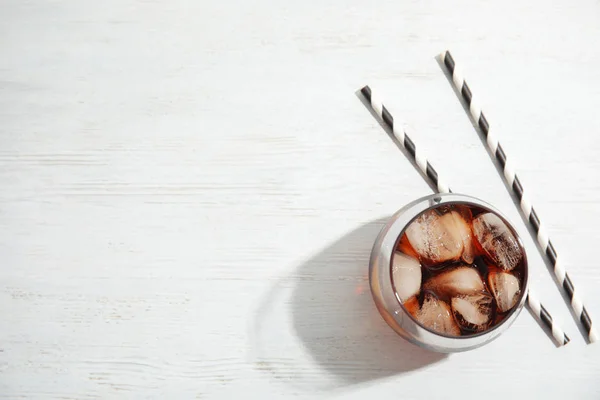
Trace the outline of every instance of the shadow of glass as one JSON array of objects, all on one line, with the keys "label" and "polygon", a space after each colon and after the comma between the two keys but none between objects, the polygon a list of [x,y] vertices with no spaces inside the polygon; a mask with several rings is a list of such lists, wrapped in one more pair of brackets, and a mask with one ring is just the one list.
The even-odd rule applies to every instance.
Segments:
[{"label": "shadow of glass", "polygon": [[[259,309],[255,331],[260,345],[257,364],[258,369],[269,371],[277,379],[298,385],[322,390],[333,389],[398,375],[420,369],[442,360],[448,356],[422,349],[402,339],[386,324],[376,309],[370,291],[368,277],[368,266],[371,247],[386,220],[381,219],[363,225],[338,240],[298,267],[292,276],[284,278],[277,284],[278,288],[271,291]],[[268,308],[281,301],[287,301],[287,315],[297,343],[304,349],[300,352],[294,351],[291,343],[284,344],[286,338],[281,326],[269,325]],[[286,317],[280,314],[276,320]],[[290,358],[290,354],[297,354],[295,358]]]}]

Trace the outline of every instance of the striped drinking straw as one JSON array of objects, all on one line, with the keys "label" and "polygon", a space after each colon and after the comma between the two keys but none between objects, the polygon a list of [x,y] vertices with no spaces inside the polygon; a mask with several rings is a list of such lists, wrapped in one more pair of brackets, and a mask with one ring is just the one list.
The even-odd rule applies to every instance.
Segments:
[{"label": "striped drinking straw", "polygon": [[[416,164],[421,171],[431,182],[437,189],[437,193],[451,193],[450,188],[440,179],[438,174],[432,165],[426,158],[423,153],[418,150],[415,144],[406,133],[400,123],[394,123],[394,119],[377,95],[373,92],[369,86],[361,88],[361,92],[381,122],[383,122],[385,127],[390,130],[401,145],[409,154],[412,162]],[[566,345],[570,340],[568,337],[554,321],[548,312],[532,294],[528,292],[527,299],[527,303],[531,312],[535,319],[547,329],[558,346]]]},{"label": "striped drinking straw", "polygon": [[503,178],[520,204],[520,211],[533,229],[533,235],[553,268],[553,273],[559,285],[564,291],[570,302],[570,307],[574,314],[585,331],[589,344],[598,340],[598,336],[593,328],[591,319],[568,274],[558,259],[557,253],[549,238],[547,233],[524,190],[522,185],[497,138],[491,130],[489,124],[477,100],[473,95],[463,76],[460,68],[456,64],[449,51],[445,51],[441,56],[445,67],[450,75],[453,84],[466,104],[474,121],[486,140],[486,144],[491,153],[503,171]]}]

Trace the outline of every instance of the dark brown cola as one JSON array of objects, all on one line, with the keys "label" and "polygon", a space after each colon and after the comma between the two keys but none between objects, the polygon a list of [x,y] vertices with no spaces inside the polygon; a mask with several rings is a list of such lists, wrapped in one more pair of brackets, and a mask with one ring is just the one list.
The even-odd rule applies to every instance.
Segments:
[{"label": "dark brown cola", "polygon": [[461,203],[428,209],[411,221],[397,240],[391,267],[392,281],[397,298],[416,321],[429,330],[449,336],[468,336],[489,330],[501,322],[521,300],[524,272],[524,252],[521,244],[507,223],[501,217],[490,211]]}]

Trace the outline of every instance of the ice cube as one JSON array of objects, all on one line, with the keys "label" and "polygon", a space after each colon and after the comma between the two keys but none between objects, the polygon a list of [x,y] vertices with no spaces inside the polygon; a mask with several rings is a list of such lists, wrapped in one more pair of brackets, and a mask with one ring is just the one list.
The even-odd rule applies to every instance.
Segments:
[{"label": "ice cube", "polygon": [[418,300],[416,296],[412,296],[403,303],[404,306],[407,311],[416,318],[417,318],[418,313],[420,308]]},{"label": "ice cube", "polygon": [[455,223],[456,231],[463,244],[463,251],[461,256],[462,260],[472,265],[475,255],[475,250],[472,236],[471,223],[471,213],[469,209],[465,207],[461,207],[450,213],[454,219]]},{"label": "ice cube", "polygon": [[422,277],[421,270],[421,266],[418,260],[400,252],[395,252],[394,255],[392,265],[392,274],[394,286],[399,297],[402,302],[419,293]]},{"label": "ice cube", "polygon": [[435,210],[429,210],[418,217],[410,224],[406,230],[406,235],[410,244],[424,263],[429,264],[434,264],[446,261],[459,259],[463,251],[463,243],[460,234],[457,229],[455,219],[452,213],[448,213],[441,215]]},{"label": "ice cube", "polygon": [[502,272],[490,271],[488,278],[489,287],[496,301],[498,308],[501,312],[505,312],[514,307],[519,297],[520,291],[520,283],[518,278],[510,273]]},{"label": "ice cube", "polygon": [[484,287],[483,280],[476,269],[468,266],[461,266],[441,273],[431,278],[424,283],[423,289],[432,291],[437,295],[445,299],[451,297],[459,295],[468,295],[483,291]]},{"label": "ice cube", "polygon": [[398,244],[397,249],[398,250],[403,253],[410,256],[415,258],[419,258],[419,256],[413,248],[408,240],[406,234],[403,234]]},{"label": "ice cube", "polygon": [[459,325],[465,329],[478,332],[485,330],[489,325],[492,315],[492,303],[493,299],[491,295],[486,292],[474,295],[454,297],[451,301],[451,305],[455,318]]},{"label": "ice cube", "polygon": [[460,329],[453,317],[450,306],[445,302],[439,299],[434,295],[430,293],[426,293],[422,307],[418,312],[416,318],[423,326],[437,332],[445,334],[459,336],[460,334]]},{"label": "ice cube", "polygon": [[474,219],[472,224],[475,237],[481,247],[489,258],[500,267],[507,271],[514,269],[518,264],[522,257],[522,251],[517,240],[505,223],[496,215],[492,213],[485,213],[478,216]]}]

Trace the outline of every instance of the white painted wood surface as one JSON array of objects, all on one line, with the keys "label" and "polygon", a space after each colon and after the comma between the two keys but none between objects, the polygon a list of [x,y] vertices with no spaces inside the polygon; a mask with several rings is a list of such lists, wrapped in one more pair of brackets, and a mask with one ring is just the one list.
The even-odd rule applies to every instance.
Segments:
[{"label": "white painted wood surface", "polygon": [[[171,1],[111,0],[102,2],[2,0],[0,10],[0,396],[8,398],[197,398],[206,399],[265,398],[415,399],[600,398],[600,344],[586,346],[497,173],[434,57],[448,47],[464,66],[467,79],[517,169],[593,317],[600,325],[600,267],[596,253],[600,237],[600,118],[600,3],[596,1],[383,1]],[[427,353],[404,342],[387,327],[373,307],[366,278],[369,249],[384,219],[406,203],[431,191],[378,125],[354,92],[366,83],[381,92],[394,115],[405,120],[413,136],[454,189],[492,202],[514,221],[531,253],[533,282],[541,299],[573,338],[567,347],[557,350],[526,311],[504,336],[484,348],[448,357]]]}]

